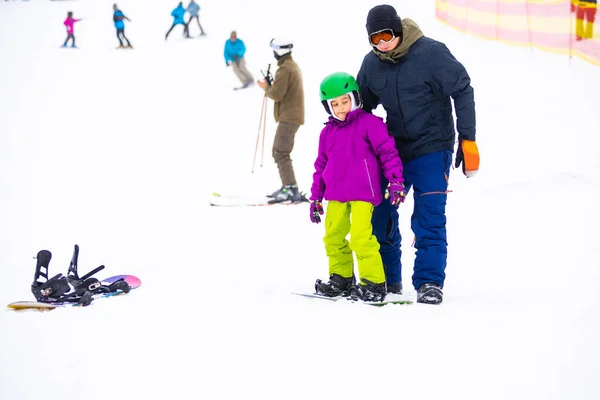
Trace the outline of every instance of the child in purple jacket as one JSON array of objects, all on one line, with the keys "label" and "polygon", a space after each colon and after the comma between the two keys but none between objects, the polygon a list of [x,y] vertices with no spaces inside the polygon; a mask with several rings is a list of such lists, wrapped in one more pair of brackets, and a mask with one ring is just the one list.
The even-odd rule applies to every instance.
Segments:
[{"label": "child in purple jacket", "polygon": [[74,19],[73,17],[73,13],[69,11],[66,20],[65,19],[64,24],[66,27],[67,33],[67,37],[62,47],[67,47],[67,44],[70,38],[72,40],[72,44],[71,47],[74,48],[76,47],[74,33],[74,23],[79,21],[82,19]]},{"label": "child in purple jacket", "polygon": [[[310,219],[314,223],[320,223],[323,212],[322,199],[328,200],[324,241],[329,263],[329,282],[317,280],[315,284],[316,293],[327,297],[348,296],[365,301],[382,301],[387,295],[384,268],[379,251],[379,244],[372,231],[371,219],[374,207],[384,201],[381,189],[381,170],[390,183],[388,189],[389,201],[396,206],[403,202],[406,194],[403,183],[403,169],[394,140],[388,133],[386,125],[381,118],[365,112],[360,107],[359,88],[355,78],[346,73],[340,72],[327,76],[320,85],[321,99],[326,110],[331,116],[321,132],[311,191]],[[360,281],[356,286],[353,271],[353,250],[357,256]],[[350,241],[345,239],[350,232]]]}]

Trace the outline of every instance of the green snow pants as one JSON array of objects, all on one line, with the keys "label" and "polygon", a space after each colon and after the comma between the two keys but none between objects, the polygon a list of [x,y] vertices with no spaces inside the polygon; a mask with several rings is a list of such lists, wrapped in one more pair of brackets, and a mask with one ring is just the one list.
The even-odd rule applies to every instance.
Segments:
[{"label": "green snow pants", "polygon": [[[353,250],[356,254],[358,265],[359,279],[366,279],[376,284],[385,283],[385,275],[382,261],[379,251],[379,244],[372,230],[371,220],[374,207],[371,203],[360,201],[341,202],[329,201],[325,218],[325,227],[326,231],[324,241],[327,255],[329,259],[329,274],[337,274],[347,278],[353,276]],[[349,232],[350,240],[345,239]]]}]

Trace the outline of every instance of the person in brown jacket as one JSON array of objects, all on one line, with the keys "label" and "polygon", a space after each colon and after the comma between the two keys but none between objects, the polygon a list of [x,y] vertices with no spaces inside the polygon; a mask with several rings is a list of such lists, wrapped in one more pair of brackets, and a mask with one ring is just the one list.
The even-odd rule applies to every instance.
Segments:
[{"label": "person in brown jacket", "polygon": [[293,43],[288,40],[275,38],[270,42],[278,67],[272,84],[263,79],[256,82],[265,91],[265,95],[274,101],[274,118],[278,124],[273,145],[272,154],[279,171],[282,184],[281,188],[269,195],[272,199],[270,203],[292,202],[293,203],[307,201],[304,195],[300,193],[298,187],[290,155],[293,149],[295,136],[300,126],[304,124],[304,92],[302,75],[298,66],[292,57]]}]

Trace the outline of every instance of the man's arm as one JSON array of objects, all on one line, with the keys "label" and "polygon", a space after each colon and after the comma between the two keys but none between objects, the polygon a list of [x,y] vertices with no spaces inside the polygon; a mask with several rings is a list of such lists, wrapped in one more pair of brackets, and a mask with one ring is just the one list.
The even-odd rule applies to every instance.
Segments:
[{"label": "man's arm", "polygon": [[429,58],[432,62],[430,65],[434,80],[443,96],[451,96],[454,100],[454,105],[457,118],[457,128],[459,135],[459,140],[466,140],[475,141],[476,131],[476,124],[474,94],[470,78],[464,66],[456,60],[444,44],[440,43],[435,43],[432,48],[433,55]]},{"label": "man's arm", "polygon": [[287,71],[285,67],[280,67],[277,71],[272,85],[265,88],[265,92],[268,97],[277,102],[282,100],[285,96],[288,90],[290,75],[289,71]]}]

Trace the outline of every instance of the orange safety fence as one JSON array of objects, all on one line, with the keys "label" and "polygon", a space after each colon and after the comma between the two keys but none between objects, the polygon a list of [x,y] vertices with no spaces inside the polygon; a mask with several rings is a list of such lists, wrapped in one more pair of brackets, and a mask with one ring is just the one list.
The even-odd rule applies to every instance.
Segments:
[{"label": "orange safety fence", "polygon": [[600,67],[600,27],[594,26],[598,11],[597,0],[436,0],[436,17],[456,29],[469,34],[491,40],[499,40],[511,44],[531,46],[548,51],[577,56]]}]

